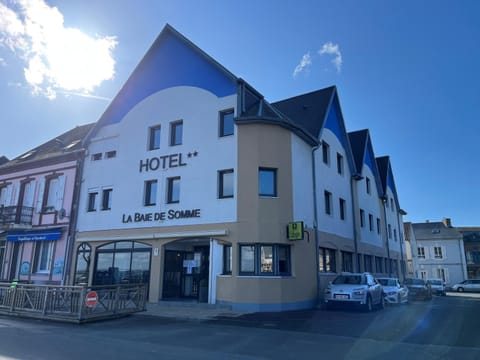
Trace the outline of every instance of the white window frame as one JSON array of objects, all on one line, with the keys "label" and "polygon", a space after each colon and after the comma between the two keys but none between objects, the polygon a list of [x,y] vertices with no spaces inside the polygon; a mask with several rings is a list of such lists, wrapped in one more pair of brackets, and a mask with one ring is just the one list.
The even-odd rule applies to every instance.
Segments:
[{"label": "white window frame", "polygon": [[[49,273],[51,268],[54,243],[53,241],[40,241],[36,243],[35,256],[36,261],[35,266],[35,273]],[[47,257],[45,266],[42,266],[42,256],[45,251]]]}]

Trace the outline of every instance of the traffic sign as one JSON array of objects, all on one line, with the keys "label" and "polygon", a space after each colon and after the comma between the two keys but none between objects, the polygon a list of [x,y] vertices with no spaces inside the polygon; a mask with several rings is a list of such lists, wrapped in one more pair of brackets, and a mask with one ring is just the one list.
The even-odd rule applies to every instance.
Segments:
[{"label": "traffic sign", "polygon": [[95,306],[97,304],[98,300],[98,295],[96,291],[91,291],[89,292],[88,292],[85,298],[85,303],[87,307],[91,308]]}]

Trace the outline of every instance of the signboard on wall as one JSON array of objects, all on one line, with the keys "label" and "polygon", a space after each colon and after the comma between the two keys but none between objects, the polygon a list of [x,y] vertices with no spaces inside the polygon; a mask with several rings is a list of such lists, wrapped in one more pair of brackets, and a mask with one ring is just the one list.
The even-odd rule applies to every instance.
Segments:
[{"label": "signboard on wall", "polygon": [[298,221],[296,222],[292,222],[288,223],[287,228],[287,239],[292,241],[297,240],[303,240],[304,234],[304,225],[303,221]]}]

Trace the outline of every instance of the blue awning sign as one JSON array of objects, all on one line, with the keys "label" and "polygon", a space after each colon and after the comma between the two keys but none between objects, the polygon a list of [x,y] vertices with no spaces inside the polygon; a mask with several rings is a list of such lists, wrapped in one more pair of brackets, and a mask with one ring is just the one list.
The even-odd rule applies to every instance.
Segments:
[{"label": "blue awning sign", "polygon": [[62,233],[61,228],[56,228],[52,229],[41,230],[29,231],[19,231],[9,232],[7,236],[7,241],[13,242],[36,241],[50,241],[57,240],[61,237]]}]

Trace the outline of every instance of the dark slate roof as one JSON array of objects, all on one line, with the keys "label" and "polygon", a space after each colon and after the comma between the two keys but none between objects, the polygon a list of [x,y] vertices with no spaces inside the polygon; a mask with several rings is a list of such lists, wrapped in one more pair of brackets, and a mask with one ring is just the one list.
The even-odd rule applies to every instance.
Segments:
[{"label": "dark slate roof", "polygon": [[284,100],[272,103],[273,106],[306,130],[313,136],[318,139],[331,103],[336,92],[336,86],[332,86],[309,93],[297,96]]},{"label": "dark slate roof", "polygon": [[415,223],[411,224],[416,240],[430,240],[461,239],[463,235],[453,227],[448,227],[442,222],[428,222],[424,223]]},{"label": "dark slate roof", "polygon": [[353,132],[348,133],[348,134],[357,171],[360,173],[362,169],[364,161],[365,153],[368,137],[368,131],[367,129],[361,130]]},{"label": "dark slate roof", "polygon": [[239,113],[235,121],[237,125],[256,123],[277,125],[287,129],[293,132],[312,146],[317,144],[318,140],[304,128],[296,122],[291,119],[280,111],[274,106],[264,99],[265,98],[241,78],[238,82],[239,84]]},{"label": "dark slate roof", "polygon": [[11,160],[4,165],[0,166],[0,170],[2,170],[26,163],[30,164],[33,162],[46,159],[49,159],[66,154],[72,153],[82,149],[82,141],[94,126],[94,123],[78,126],[47,142]]},{"label": "dark slate roof", "polygon": [[385,196],[387,187],[388,170],[389,166],[389,158],[388,156],[384,156],[382,157],[378,157],[376,158],[377,166],[379,171],[379,175],[381,180],[383,196]]},{"label": "dark slate roof", "polygon": [[1,156],[0,159],[0,165],[2,165],[8,162],[10,160],[5,156]]}]

